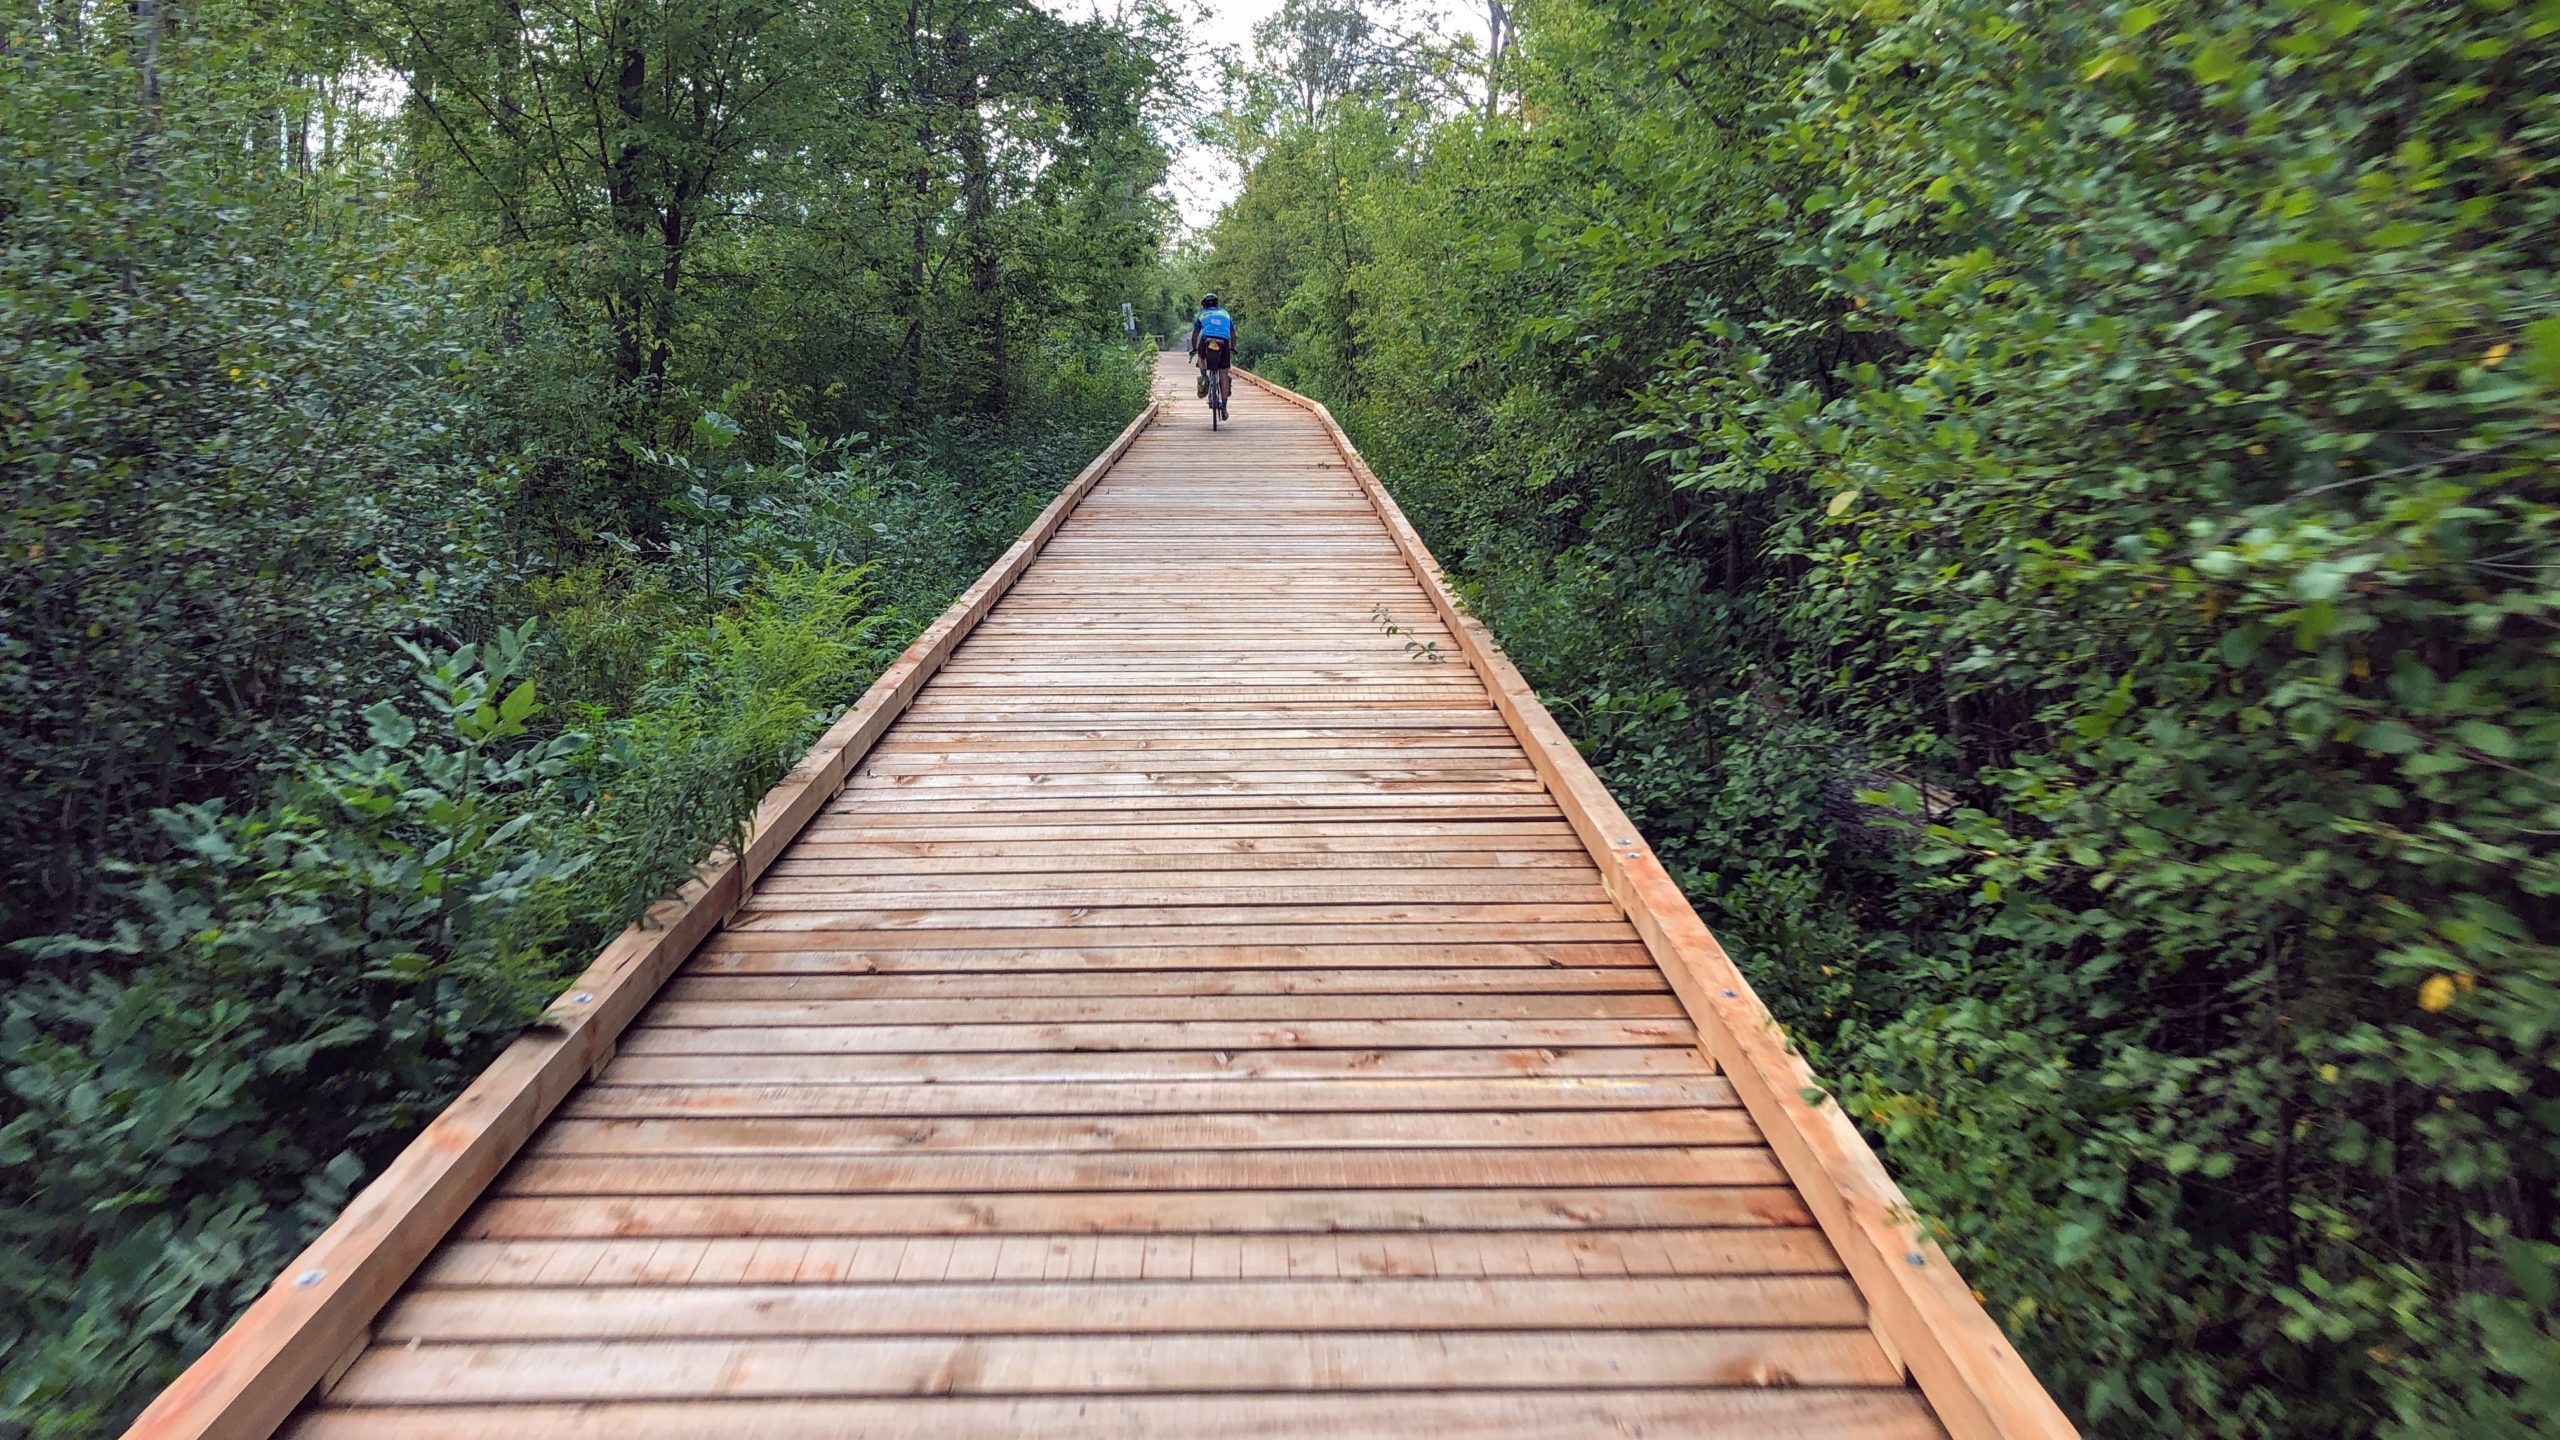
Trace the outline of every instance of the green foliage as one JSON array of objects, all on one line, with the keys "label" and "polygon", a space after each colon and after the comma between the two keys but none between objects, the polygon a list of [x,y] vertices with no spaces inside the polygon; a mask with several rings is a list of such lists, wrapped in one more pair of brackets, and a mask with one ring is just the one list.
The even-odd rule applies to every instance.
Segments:
[{"label": "green foliage", "polygon": [[1712,919],[2066,1405],[2097,1434],[2488,1436],[2530,1434],[2550,1411],[2560,1348],[2551,1261],[2560,1215],[2559,653],[2554,653],[2560,324],[2560,29],[2545,6],[1979,5],[1723,8],[1554,2],[1523,16],[1519,114],[1446,122],[1415,142],[1357,99],[1259,133],[1243,193],[1216,229],[1218,284],[1294,380],[1328,396]]},{"label": "green foliage", "polygon": [[411,703],[376,702],[362,716],[369,744],[300,764],[258,809],[231,814],[214,802],[159,813],[176,857],[153,867],[122,867],[127,911],[103,941],[62,937],[32,947],[40,957],[106,956],[124,964],[30,982],[11,993],[0,1029],[11,1115],[1,1127],[12,1301],[66,1321],[11,1337],[7,1402],[45,1434],[93,1434],[107,1403],[155,1374],[169,1346],[203,1344],[227,1311],[261,1286],[306,1229],[441,1096],[455,1091],[546,996],[586,856],[563,849],[558,806],[544,803],[586,746],[579,736],[537,736],[522,634],[502,630],[489,645],[419,656]]},{"label": "green foliage", "polygon": [[[0,942],[10,942],[0,1027],[0,1436],[110,1434],[211,1337],[604,940],[726,840],[826,721],[997,552],[1143,400],[1140,358],[1107,336],[1152,258],[1162,155],[1144,108],[1166,39],[1160,12],[1069,22],[1013,0],[906,6],[202,5],[49,4],[0,22],[0,751]],[[641,52],[637,97],[573,33]]]},{"label": "green foliage", "polygon": [[397,672],[391,639],[461,596],[426,602],[426,577],[451,563],[436,540],[471,511],[451,436],[472,423],[477,397],[452,379],[471,355],[465,321],[425,277],[383,274],[387,240],[356,190],[294,195],[282,175],[240,175],[225,157],[169,146],[136,163],[130,72],[100,56],[33,52],[0,59],[0,400],[0,758],[9,779],[0,788],[0,939],[65,920],[92,902],[100,858],[152,842],[146,812],[236,792],[275,747],[311,741],[304,717],[389,683]]},{"label": "green foliage", "polygon": [[796,568],[767,571],[740,607],[668,638],[653,658],[630,719],[604,728],[596,755],[570,792],[585,813],[598,873],[588,888],[598,921],[585,938],[600,939],[682,884],[700,855],[742,834],[765,790],[789,767],[815,735],[893,654],[878,641],[891,616],[867,612],[871,598],[861,570]]}]

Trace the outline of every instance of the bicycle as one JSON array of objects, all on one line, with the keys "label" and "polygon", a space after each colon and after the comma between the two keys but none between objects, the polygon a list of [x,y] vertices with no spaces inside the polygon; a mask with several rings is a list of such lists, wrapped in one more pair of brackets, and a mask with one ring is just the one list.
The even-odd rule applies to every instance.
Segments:
[{"label": "bicycle", "polygon": [[1211,412],[1213,433],[1228,414],[1228,405],[1232,392],[1232,369],[1202,369],[1207,382],[1203,387],[1203,393]]}]

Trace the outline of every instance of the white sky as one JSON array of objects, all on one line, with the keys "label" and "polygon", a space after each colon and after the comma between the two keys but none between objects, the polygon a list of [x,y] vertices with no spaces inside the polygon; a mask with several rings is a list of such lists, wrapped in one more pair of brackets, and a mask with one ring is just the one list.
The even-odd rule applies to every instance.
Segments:
[{"label": "white sky", "polygon": [[[1199,145],[1178,144],[1167,186],[1186,228],[1204,227],[1239,186],[1240,178],[1224,158]],[[1204,83],[1215,78],[1205,59],[1214,49],[1230,46],[1249,54],[1253,27],[1280,9],[1281,0],[1208,0],[1181,13]],[[1475,34],[1480,48],[1484,42],[1485,14],[1480,0],[1417,0],[1410,12],[1436,17],[1442,30],[1451,35]]]},{"label": "white sky", "polygon": [[[1282,0],[1200,0],[1184,6],[1178,1],[1196,80],[1208,95],[1217,75],[1209,58],[1217,49],[1231,47],[1249,56],[1253,27],[1280,9]],[[1166,186],[1186,229],[1205,227],[1225,201],[1232,197],[1241,181],[1230,164],[1208,148],[1177,135],[1171,173]],[[1480,0],[1417,0],[1415,10],[1438,16],[1443,29],[1453,34],[1474,33],[1483,44],[1484,15]],[[1082,14],[1109,7],[1110,0],[1036,0],[1058,14]]]},{"label": "white sky", "polygon": [[[1216,50],[1231,47],[1249,55],[1252,27],[1279,10],[1281,0],[1210,0],[1182,12],[1187,44],[1197,82],[1205,88],[1214,83],[1215,71],[1209,58]],[[1178,139],[1166,187],[1186,229],[1203,228],[1238,187],[1241,180],[1232,164],[1208,147]]]}]

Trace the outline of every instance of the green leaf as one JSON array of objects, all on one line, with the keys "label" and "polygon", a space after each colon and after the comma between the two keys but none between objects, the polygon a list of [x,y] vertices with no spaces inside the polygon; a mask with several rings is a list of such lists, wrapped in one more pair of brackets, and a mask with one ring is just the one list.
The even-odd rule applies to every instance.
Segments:
[{"label": "green leaf", "polygon": [[2423,748],[2426,742],[2419,733],[2399,721],[2384,720],[2366,723],[2357,733],[2355,743],[2365,749],[2387,755],[2406,754]]},{"label": "green leaf", "polygon": [[2522,350],[2517,362],[2521,370],[2547,386],[2560,388],[2560,315],[2552,315],[2525,327],[2522,333]]},{"label": "green leaf", "polygon": [[388,749],[399,749],[409,744],[416,734],[416,723],[387,700],[376,702],[361,713],[373,743]]},{"label": "green leaf", "polygon": [[2452,727],[2452,736],[2465,746],[2498,759],[2516,759],[2522,754],[2522,748],[2515,735],[2505,727],[2486,720],[2471,719],[2463,721]]},{"label": "green leaf", "polygon": [[2326,561],[2313,563],[2295,577],[2291,586],[2293,593],[2300,599],[2313,602],[2334,600],[2344,592],[2348,573],[2341,567]]},{"label": "green leaf", "polygon": [[527,678],[504,697],[499,708],[500,719],[511,727],[519,725],[535,711],[535,681]]}]

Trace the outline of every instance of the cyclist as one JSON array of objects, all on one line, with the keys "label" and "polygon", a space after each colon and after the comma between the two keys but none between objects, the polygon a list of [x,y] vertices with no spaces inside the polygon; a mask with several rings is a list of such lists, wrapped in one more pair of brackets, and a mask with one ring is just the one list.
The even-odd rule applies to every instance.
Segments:
[{"label": "cyclist", "polygon": [[1189,352],[1200,372],[1197,394],[1207,397],[1213,382],[1218,388],[1218,409],[1223,412],[1232,392],[1231,368],[1235,346],[1235,328],[1233,316],[1220,305],[1217,295],[1211,293],[1203,296],[1190,336]]}]

